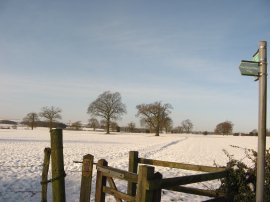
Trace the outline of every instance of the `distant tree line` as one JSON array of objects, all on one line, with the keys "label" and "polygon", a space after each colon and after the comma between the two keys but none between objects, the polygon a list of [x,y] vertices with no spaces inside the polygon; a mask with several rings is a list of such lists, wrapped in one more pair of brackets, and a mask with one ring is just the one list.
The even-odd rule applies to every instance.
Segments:
[{"label": "distant tree line", "polygon": [[17,122],[8,120],[0,120],[0,124],[6,124],[13,125],[17,125]]},{"label": "distant tree line", "polygon": [[[123,115],[127,113],[126,105],[122,103],[122,99],[119,92],[114,92],[106,91],[101,94],[91,103],[87,109],[87,113],[91,116],[86,127],[93,128],[94,131],[99,128],[105,130],[108,135],[112,131],[118,132],[121,130],[127,132],[146,132],[155,133],[155,136],[159,136],[162,132],[169,133],[167,132],[176,133],[192,133],[193,131],[194,125],[190,119],[183,120],[177,127],[173,127],[173,122],[170,116],[173,108],[171,104],[167,103],[164,104],[160,101],[147,104],[143,103],[136,106],[137,112],[136,117],[140,118],[140,123],[143,128],[137,128],[134,122],[130,122],[124,127],[119,126],[116,121],[121,119]],[[63,128],[67,128],[73,130],[80,130],[85,126],[79,120],[68,125],[58,122],[62,119],[61,115],[62,109],[53,106],[49,107],[47,106],[42,108],[39,113],[33,112],[28,113],[23,119],[22,124],[29,126],[32,130],[36,127]],[[230,121],[225,121],[217,124],[214,130],[215,134],[226,135],[240,135],[237,133],[233,133],[233,123]],[[2,120],[0,123],[16,125],[16,122],[6,120]],[[253,129],[248,135],[257,135],[257,131]],[[203,131],[204,135],[212,134],[213,132]],[[100,117],[100,120],[96,119]]]}]

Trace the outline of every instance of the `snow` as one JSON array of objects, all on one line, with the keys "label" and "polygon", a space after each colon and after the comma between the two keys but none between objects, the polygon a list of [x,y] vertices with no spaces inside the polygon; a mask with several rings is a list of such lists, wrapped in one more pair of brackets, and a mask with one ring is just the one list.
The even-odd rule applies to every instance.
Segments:
[{"label": "snow", "polygon": [[[99,159],[103,158],[107,160],[110,166],[122,169],[127,170],[128,166],[128,151],[139,151],[139,157],[194,164],[213,166],[215,163],[221,166],[226,165],[228,158],[223,151],[224,148],[237,159],[241,159],[248,164],[249,162],[242,149],[231,147],[231,145],[253,149],[257,149],[257,137],[204,135],[178,134],[163,134],[159,137],[156,137],[152,134],[141,134],[115,133],[108,135],[101,132],[85,131],[68,131],[64,130],[63,133],[65,171],[67,175],[65,179],[66,193],[66,200],[72,202],[79,201],[81,174],[81,165],[72,161],[82,161],[83,156],[89,153],[94,156],[95,162]],[[39,128],[32,130],[20,129],[4,129],[0,130],[0,201],[23,201],[28,202],[41,200],[41,184],[40,186],[43,159],[45,147],[50,147],[50,137],[49,130],[45,128]],[[162,190],[162,201],[200,201],[208,199],[208,197],[199,196]],[[195,174],[191,171],[157,167],[155,170],[161,172],[164,177],[183,176],[181,175]],[[219,180],[201,183],[191,185],[195,187],[214,189],[219,186]],[[122,181],[116,180],[116,184],[119,190],[126,191],[126,182]],[[91,201],[94,201],[94,193],[96,174],[94,166]],[[51,184],[48,185],[48,201],[52,200]],[[106,201],[114,201],[112,197],[106,197]],[[51,171],[49,171],[49,178],[51,178]]]}]

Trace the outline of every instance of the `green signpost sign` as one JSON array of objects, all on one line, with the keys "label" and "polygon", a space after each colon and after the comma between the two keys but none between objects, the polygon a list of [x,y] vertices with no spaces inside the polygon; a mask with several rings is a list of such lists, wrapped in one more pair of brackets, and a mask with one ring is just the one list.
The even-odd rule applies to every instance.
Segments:
[{"label": "green signpost sign", "polygon": [[239,67],[241,74],[247,76],[258,76],[259,74],[259,64],[258,62],[250,61],[242,60]]},{"label": "green signpost sign", "polygon": [[259,62],[260,58],[259,57],[259,48],[253,56],[252,59],[254,62]]}]

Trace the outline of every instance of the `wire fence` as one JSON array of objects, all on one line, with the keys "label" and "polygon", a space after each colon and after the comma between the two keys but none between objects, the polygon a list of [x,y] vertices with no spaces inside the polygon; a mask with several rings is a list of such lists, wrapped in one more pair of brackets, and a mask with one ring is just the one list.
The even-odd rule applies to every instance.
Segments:
[{"label": "wire fence", "polygon": [[[27,188],[23,189],[19,188],[12,188],[14,187],[18,187],[20,181],[22,181],[26,179],[18,178],[17,179],[18,174],[19,176],[22,171],[24,175],[28,173],[29,174],[33,174],[39,177],[38,184],[42,185],[42,183],[46,183],[48,184],[55,180],[56,179],[49,179],[45,182],[42,182],[41,177],[42,173],[42,169],[44,165],[45,164],[41,163],[36,165],[31,165],[27,164],[23,165],[7,165],[3,162],[1,162],[0,165],[0,172],[3,173],[3,176],[8,176],[2,172],[15,172],[17,173],[13,175],[9,175],[8,184],[2,187],[0,191],[0,199],[6,195],[13,194],[22,194],[26,193],[29,194],[29,197],[33,197],[37,195],[42,193],[41,188],[40,186],[40,190],[34,190]],[[83,173],[81,168],[79,169],[65,169],[65,176],[63,177],[69,177],[69,173],[70,175],[79,174]],[[38,169],[36,168],[40,169],[34,173],[30,170],[33,169]],[[16,171],[11,171],[10,169],[13,168],[17,168]],[[75,163],[81,163],[83,162],[77,161],[72,162]],[[13,180],[12,177],[17,178]],[[2,183],[5,181],[1,179]]]}]

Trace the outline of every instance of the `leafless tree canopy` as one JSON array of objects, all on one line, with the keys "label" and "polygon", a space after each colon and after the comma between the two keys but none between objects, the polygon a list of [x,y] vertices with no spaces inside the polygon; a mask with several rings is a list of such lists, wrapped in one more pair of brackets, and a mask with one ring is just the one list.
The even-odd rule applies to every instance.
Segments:
[{"label": "leafless tree canopy", "polygon": [[42,108],[40,114],[39,112],[39,116],[45,118],[49,123],[49,128],[52,129],[53,122],[57,121],[57,120],[62,118],[60,114],[63,111],[60,108],[51,106],[52,107],[47,107],[47,106]]},{"label": "leafless tree canopy", "polygon": [[106,131],[108,135],[110,132],[110,124],[111,120],[115,120],[120,119],[122,115],[126,113],[126,106],[122,103],[121,98],[121,96],[119,92],[111,93],[110,91],[106,91],[100,95],[99,96],[96,100],[89,105],[88,109],[88,113],[94,116],[100,117],[105,119],[106,121]]},{"label": "leafless tree canopy", "polygon": [[23,122],[29,126],[33,130],[34,127],[36,127],[36,122],[39,121],[39,118],[37,113],[33,112],[29,113],[26,115],[27,116],[23,118]]},{"label": "leafless tree canopy", "polygon": [[181,126],[183,130],[183,132],[190,133],[192,131],[193,127],[193,123],[188,119],[185,120],[181,122]]},{"label": "leafless tree canopy", "polygon": [[127,127],[129,132],[134,132],[135,130],[136,125],[135,124],[134,122],[129,122],[131,123],[128,123]]},{"label": "leafless tree canopy", "polygon": [[228,121],[223,122],[218,124],[217,125],[215,129],[215,133],[219,134],[226,135],[232,134],[233,130],[233,126],[232,122]]},{"label": "leafless tree canopy", "polygon": [[169,115],[171,112],[172,106],[169,104],[164,104],[164,105],[160,102],[153,102],[155,103],[147,104],[141,104],[136,106],[137,110],[138,110],[137,115],[137,116],[141,118],[141,123],[143,123],[151,129],[149,130],[155,130],[155,135],[158,136],[159,136],[160,131],[166,126],[171,119],[170,120]]}]

